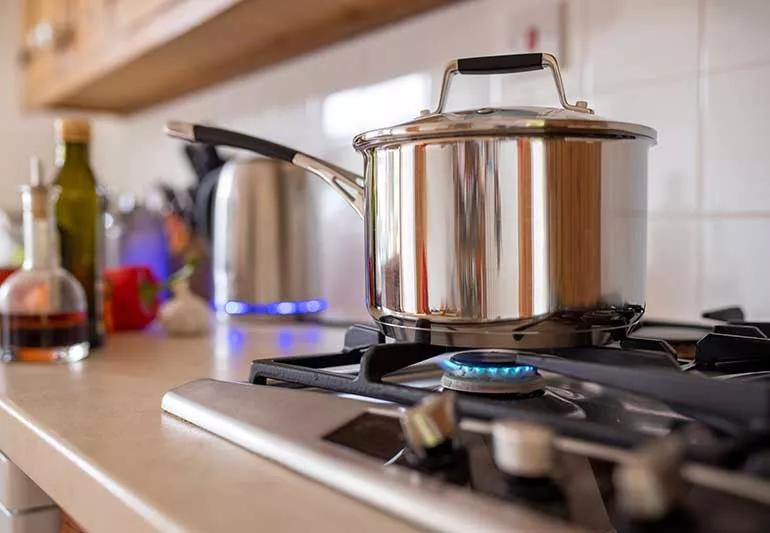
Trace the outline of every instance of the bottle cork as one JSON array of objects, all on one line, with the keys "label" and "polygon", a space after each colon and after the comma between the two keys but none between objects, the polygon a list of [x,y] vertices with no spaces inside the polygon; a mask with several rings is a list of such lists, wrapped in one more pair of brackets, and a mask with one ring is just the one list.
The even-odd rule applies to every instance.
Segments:
[{"label": "bottle cork", "polygon": [[55,121],[55,129],[57,141],[65,142],[78,142],[87,143],[90,139],[90,124],[86,119],[78,118],[60,118]]}]

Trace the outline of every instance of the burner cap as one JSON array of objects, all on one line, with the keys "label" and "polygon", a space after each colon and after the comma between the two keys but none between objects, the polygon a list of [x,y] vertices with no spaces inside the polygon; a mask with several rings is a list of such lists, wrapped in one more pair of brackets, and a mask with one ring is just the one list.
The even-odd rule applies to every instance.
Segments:
[{"label": "burner cap", "polygon": [[444,370],[444,374],[441,381],[443,387],[458,391],[485,394],[508,394],[521,395],[530,394],[544,388],[544,381],[535,367],[528,365],[521,365],[516,362],[516,352],[508,350],[487,349],[456,352],[441,363]]}]

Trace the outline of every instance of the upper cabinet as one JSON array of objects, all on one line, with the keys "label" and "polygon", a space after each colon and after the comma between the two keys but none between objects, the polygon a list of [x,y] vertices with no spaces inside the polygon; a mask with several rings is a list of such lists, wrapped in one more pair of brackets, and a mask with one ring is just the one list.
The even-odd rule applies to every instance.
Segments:
[{"label": "upper cabinet", "polygon": [[130,112],[312,50],[334,42],[452,1],[448,0],[24,0],[24,20],[19,59],[24,71],[26,104],[34,108],[67,108]]}]

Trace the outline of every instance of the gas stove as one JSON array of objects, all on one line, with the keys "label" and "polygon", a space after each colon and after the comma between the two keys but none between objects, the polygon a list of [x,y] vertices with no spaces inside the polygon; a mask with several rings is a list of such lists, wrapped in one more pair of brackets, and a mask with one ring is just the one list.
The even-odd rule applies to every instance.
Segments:
[{"label": "gas stove", "polygon": [[348,330],[344,349],[337,353],[253,361],[248,384],[201,379],[171,390],[162,398],[164,410],[298,472],[420,526],[443,531],[515,530],[526,531],[768,531],[770,516],[770,324],[747,322],[736,307],[705,314],[713,323],[686,324],[648,320],[637,331],[607,346],[532,351],[452,348],[415,343],[388,343],[374,326],[353,326]]}]

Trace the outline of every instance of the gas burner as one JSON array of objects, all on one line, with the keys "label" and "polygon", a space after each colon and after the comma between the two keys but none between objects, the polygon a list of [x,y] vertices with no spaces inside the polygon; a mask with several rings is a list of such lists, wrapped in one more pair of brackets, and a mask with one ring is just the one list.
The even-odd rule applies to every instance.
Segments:
[{"label": "gas burner", "polygon": [[466,393],[505,395],[530,395],[544,389],[545,381],[534,366],[518,363],[516,352],[508,350],[490,349],[457,352],[441,362],[444,373],[440,382],[444,388]]}]

